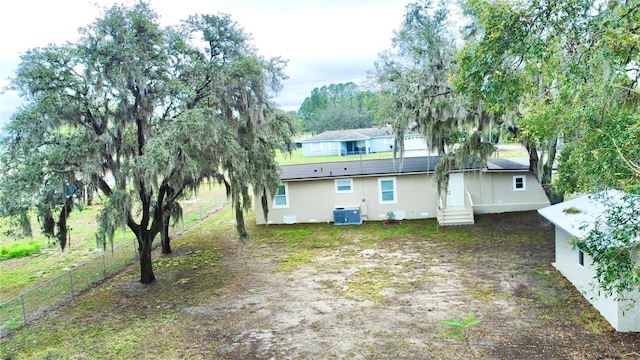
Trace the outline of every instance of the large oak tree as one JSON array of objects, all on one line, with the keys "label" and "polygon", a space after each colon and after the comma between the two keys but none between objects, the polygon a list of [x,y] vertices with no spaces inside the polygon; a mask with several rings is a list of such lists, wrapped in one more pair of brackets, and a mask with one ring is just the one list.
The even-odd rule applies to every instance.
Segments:
[{"label": "large oak tree", "polygon": [[168,228],[171,216],[180,215],[178,201],[187,189],[194,189],[206,178],[226,183],[236,209],[240,236],[247,236],[241,212],[250,205],[248,190],[251,185],[261,195],[278,186],[274,150],[288,146],[292,128],[289,120],[274,108],[269,99],[280,86],[283,62],[279,59],[262,59],[250,44],[248,35],[226,15],[196,15],[177,27],[162,28],[154,11],[145,2],[130,6],[114,6],[82,31],[78,42],[32,49],[24,55],[13,82],[28,104],[16,114],[8,127],[8,135],[3,141],[4,164],[1,201],[8,203],[14,195],[22,199],[13,215],[26,212],[32,206],[36,206],[45,221],[45,231],[53,233],[54,210],[57,214],[58,236],[64,238],[65,224],[75,196],[67,191],[75,183],[95,186],[107,199],[100,213],[98,239],[106,242],[117,228],[127,226],[135,233],[138,243],[142,284],[154,281],[151,254],[153,240],[162,231],[164,252],[169,252]]},{"label": "large oak tree", "polygon": [[[482,102],[498,117],[511,124],[511,128],[529,148],[532,170],[539,170],[539,179],[549,194],[588,193],[610,188],[624,190],[629,193],[622,202],[613,205],[586,239],[579,239],[574,243],[591,255],[599,288],[609,295],[618,293],[622,299],[628,291],[640,289],[640,264],[638,260],[640,245],[640,200],[640,116],[640,65],[640,6],[637,1],[539,1],[533,0],[511,1],[470,0],[464,2],[465,12],[473,21],[466,44],[459,56],[461,70],[455,75],[458,90],[473,101]],[[552,176],[556,152],[556,138],[563,136],[564,147],[558,160],[558,169],[555,181]],[[540,150],[548,149],[541,166],[536,166]]]}]

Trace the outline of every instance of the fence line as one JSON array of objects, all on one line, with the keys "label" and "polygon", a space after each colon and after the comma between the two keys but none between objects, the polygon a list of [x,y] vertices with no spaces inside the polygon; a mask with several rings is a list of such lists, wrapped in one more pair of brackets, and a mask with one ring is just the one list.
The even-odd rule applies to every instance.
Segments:
[{"label": "fence line", "polygon": [[[47,313],[73,300],[76,295],[108,277],[117,273],[138,257],[137,241],[134,237],[131,243],[126,243],[113,248],[109,251],[104,251],[98,256],[83,263],[78,266],[52,278],[0,304],[0,338],[4,337],[10,333],[43,316]],[[208,205],[214,205],[206,210],[198,209],[189,212],[191,219],[188,224],[184,222],[181,229],[177,225],[172,228],[171,237],[181,233],[197,223],[194,219],[200,220],[216,210],[219,210],[229,204],[225,196],[214,196],[214,198],[205,200]]]},{"label": "fence line", "polygon": [[80,292],[92,286],[105,278],[118,272],[136,258],[136,243],[127,243],[114,248],[109,252],[104,252],[100,255],[44,282],[5,302],[0,305],[0,338],[53,310],[63,304],[72,300]]}]

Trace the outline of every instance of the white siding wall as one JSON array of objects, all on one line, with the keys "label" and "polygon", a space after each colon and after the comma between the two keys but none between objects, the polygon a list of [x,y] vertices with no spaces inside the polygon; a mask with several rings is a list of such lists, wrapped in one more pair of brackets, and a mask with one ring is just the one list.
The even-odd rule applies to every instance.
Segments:
[{"label": "white siding wall", "polygon": [[394,145],[394,139],[393,135],[388,137],[384,137],[374,138],[370,139],[369,151],[372,153],[384,152],[388,152],[394,150],[390,146]]},{"label": "white siding wall", "polygon": [[323,156],[329,156],[334,155],[338,156],[340,153],[340,145],[336,142],[302,142],[302,152],[304,157]]},{"label": "white siding wall", "polygon": [[[604,293],[598,294],[598,289],[595,283],[595,268],[591,265],[592,261],[588,254],[584,253],[584,267],[578,264],[578,250],[573,249],[571,243],[572,236],[561,228],[556,227],[555,253],[556,257],[554,265],[583,295],[617,331],[640,331],[640,303],[634,308],[630,308],[630,303],[616,300],[617,296],[605,297]],[[634,295],[638,300],[638,294]]]},{"label": "white siding wall", "polygon": [[425,138],[421,136],[416,134],[411,134],[413,135],[405,135],[404,140],[404,146],[405,150],[427,150],[427,146]]}]

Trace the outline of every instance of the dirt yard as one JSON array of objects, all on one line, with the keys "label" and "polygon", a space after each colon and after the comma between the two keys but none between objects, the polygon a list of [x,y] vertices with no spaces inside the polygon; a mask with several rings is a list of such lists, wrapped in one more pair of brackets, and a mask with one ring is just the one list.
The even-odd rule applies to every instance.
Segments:
[{"label": "dirt yard", "polygon": [[[232,211],[224,211],[186,232],[183,238],[174,239],[174,253],[169,256],[154,255],[154,267],[158,280],[151,285],[140,285],[137,263],[110,279],[0,342],[0,359],[462,359],[640,359],[640,334],[616,333],[551,265],[553,261],[553,227],[535,212],[477,216],[475,226],[438,228],[433,220],[404,221],[399,226],[383,226],[381,222],[369,222],[359,226],[335,226],[327,224],[251,227],[252,239],[240,244],[236,239]],[[443,333],[450,329],[441,321],[466,318],[470,313],[481,322],[466,329],[466,335],[447,337]]]},{"label": "dirt yard", "polygon": [[[592,308],[551,265],[553,258],[553,228],[535,212],[481,217],[476,226],[468,227],[469,238],[485,237],[481,240],[446,242],[446,228],[439,239],[402,235],[400,225],[397,240],[377,243],[353,238],[348,245],[323,251],[308,264],[292,271],[277,271],[282,259],[282,249],[273,243],[261,242],[234,246],[227,265],[228,283],[213,294],[210,302],[183,308],[184,320],[193,324],[188,335],[192,344],[189,357],[242,359],[247,358],[276,359],[320,358],[325,359],[383,359],[406,358],[435,359],[640,359],[640,335],[614,333]],[[467,329],[467,336],[445,337],[443,320],[464,318],[471,313],[482,322]],[[542,239],[529,242],[508,241],[523,234]]]}]

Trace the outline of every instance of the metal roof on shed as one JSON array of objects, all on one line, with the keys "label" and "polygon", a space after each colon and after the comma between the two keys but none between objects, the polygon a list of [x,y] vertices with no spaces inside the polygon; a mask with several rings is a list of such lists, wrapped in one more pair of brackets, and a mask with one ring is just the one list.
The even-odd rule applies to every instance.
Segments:
[{"label": "metal roof on shed", "polygon": [[[583,239],[595,228],[596,224],[600,222],[600,230],[607,231],[606,218],[613,207],[622,204],[630,210],[634,208],[630,200],[625,199],[625,196],[634,196],[619,190],[609,189],[593,194],[585,195],[547,207],[538,210],[539,214],[557,226],[563,229],[572,236]],[[640,211],[639,208],[633,211]]]}]

